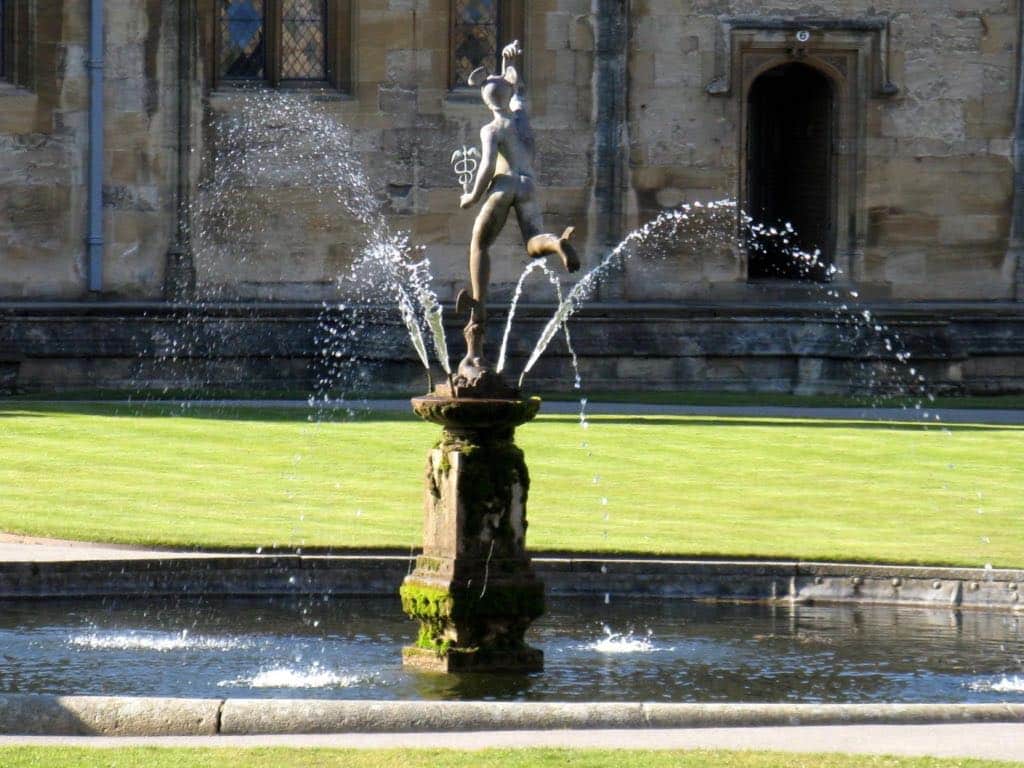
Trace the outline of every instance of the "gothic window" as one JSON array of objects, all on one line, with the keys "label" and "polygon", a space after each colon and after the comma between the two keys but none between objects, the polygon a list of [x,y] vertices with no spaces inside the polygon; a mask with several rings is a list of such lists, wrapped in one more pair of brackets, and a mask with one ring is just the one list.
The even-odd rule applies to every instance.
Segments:
[{"label": "gothic window", "polygon": [[263,82],[273,85],[332,84],[343,89],[348,86],[349,0],[218,0],[217,37],[217,72],[219,82]]},{"label": "gothic window", "polygon": [[33,61],[34,49],[33,42],[34,34],[27,0],[0,0],[0,81],[5,81],[26,88],[31,88],[33,83]]},{"label": "gothic window", "polygon": [[450,76],[450,87],[454,89],[466,87],[469,74],[475,69],[482,66],[493,72],[498,69],[501,48],[515,39],[523,39],[523,3],[498,0],[452,0],[450,14],[450,47],[451,53]]}]

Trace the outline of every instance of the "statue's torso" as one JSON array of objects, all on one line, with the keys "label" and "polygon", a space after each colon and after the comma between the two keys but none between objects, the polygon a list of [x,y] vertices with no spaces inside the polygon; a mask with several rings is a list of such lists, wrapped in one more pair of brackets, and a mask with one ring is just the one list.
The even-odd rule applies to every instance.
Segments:
[{"label": "statue's torso", "polygon": [[510,116],[497,116],[493,122],[498,150],[498,155],[495,176],[525,177],[531,181],[534,176],[533,162],[534,156],[534,141],[525,117],[519,111]]}]

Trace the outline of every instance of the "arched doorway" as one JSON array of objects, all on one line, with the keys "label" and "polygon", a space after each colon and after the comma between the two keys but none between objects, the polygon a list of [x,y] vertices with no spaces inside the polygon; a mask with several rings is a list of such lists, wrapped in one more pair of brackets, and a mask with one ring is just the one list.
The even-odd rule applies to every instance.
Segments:
[{"label": "arched doorway", "polygon": [[820,261],[825,267],[811,270],[788,255],[779,244],[770,244],[764,249],[749,249],[748,279],[826,279],[834,248],[833,203],[833,88],[830,80],[816,69],[801,63],[787,63],[762,73],[751,86],[748,97],[747,154],[747,210],[754,220],[771,227],[791,223],[798,235],[790,244],[806,252],[821,251]]}]

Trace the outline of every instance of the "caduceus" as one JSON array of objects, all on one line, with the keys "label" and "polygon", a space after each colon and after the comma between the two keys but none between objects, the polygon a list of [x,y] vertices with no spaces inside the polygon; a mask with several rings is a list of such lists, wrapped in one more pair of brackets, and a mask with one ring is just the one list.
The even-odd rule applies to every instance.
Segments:
[{"label": "caduceus", "polygon": [[464,193],[469,194],[472,188],[473,179],[478,167],[480,154],[477,148],[464,146],[453,152],[450,162],[463,188]]}]

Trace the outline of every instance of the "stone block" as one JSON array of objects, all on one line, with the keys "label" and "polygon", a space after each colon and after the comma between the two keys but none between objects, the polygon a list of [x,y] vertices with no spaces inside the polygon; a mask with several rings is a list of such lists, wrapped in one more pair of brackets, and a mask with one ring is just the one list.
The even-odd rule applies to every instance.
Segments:
[{"label": "stone block", "polygon": [[1014,15],[1006,14],[991,14],[982,16],[984,28],[981,44],[981,53],[986,54],[999,54],[1012,55],[1016,48],[1020,34],[1018,22]]},{"label": "stone block", "polygon": [[868,240],[871,245],[883,244],[892,247],[914,243],[923,244],[931,244],[935,242],[941,222],[939,217],[919,212],[913,212],[890,208],[874,208],[869,211]]},{"label": "stone block", "polygon": [[964,215],[960,216],[943,216],[939,224],[938,235],[938,242],[949,245],[958,245],[996,243],[1005,243],[1009,234],[1009,218],[1005,215]]},{"label": "stone block", "polygon": [[569,13],[559,12],[550,12],[544,15],[544,48],[549,51],[570,48],[570,27],[573,19]]},{"label": "stone block", "polygon": [[0,696],[0,732],[9,735],[92,736],[210,736],[217,732],[220,700],[180,699],[133,697],[106,697],[22,695]]}]

